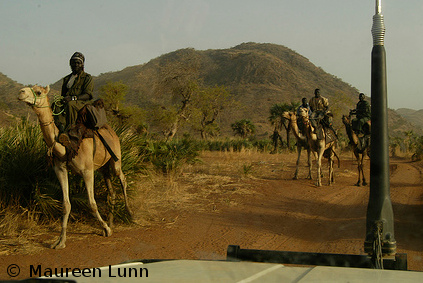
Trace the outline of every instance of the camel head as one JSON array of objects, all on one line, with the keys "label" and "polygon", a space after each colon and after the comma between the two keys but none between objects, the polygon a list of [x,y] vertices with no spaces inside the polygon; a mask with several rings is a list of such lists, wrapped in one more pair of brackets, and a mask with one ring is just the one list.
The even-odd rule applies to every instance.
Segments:
[{"label": "camel head", "polygon": [[299,112],[299,119],[304,126],[306,128],[310,127],[312,130],[313,131],[314,129],[312,125],[311,124],[310,118],[307,111],[303,110]]},{"label": "camel head", "polygon": [[296,116],[294,112],[288,111],[286,111],[282,113],[282,117],[285,119],[289,120],[290,121],[296,121]]},{"label": "camel head", "polygon": [[346,125],[350,125],[351,122],[349,116],[343,115],[342,118],[342,122]]},{"label": "camel head", "polygon": [[303,108],[300,108],[298,111],[298,115],[300,119],[301,117],[304,121],[305,118],[309,118],[308,115],[309,117],[308,112],[308,110]]},{"label": "camel head", "polygon": [[50,86],[43,87],[36,85],[32,87],[26,87],[21,89],[18,95],[18,100],[26,103],[31,106],[40,107],[45,107],[49,106],[49,103],[47,95],[50,90]]}]

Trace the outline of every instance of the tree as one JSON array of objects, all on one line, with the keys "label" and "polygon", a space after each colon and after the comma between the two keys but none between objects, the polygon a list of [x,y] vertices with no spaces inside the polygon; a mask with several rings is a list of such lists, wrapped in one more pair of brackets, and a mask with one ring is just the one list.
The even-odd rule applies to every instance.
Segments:
[{"label": "tree", "polygon": [[124,82],[118,81],[120,82],[107,82],[105,85],[101,87],[100,92],[100,98],[102,98],[107,108],[111,109],[113,112],[117,113],[120,111],[120,107],[124,100],[128,91],[128,86],[123,83]]},{"label": "tree", "polygon": [[125,97],[128,92],[128,86],[120,81],[118,82],[109,82],[103,86],[100,90],[100,96],[104,101],[106,109],[110,111],[112,115],[108,117],[116,121],[119,125],[126,124],[134,125],[137,131],[145,131],[147,127],[145,123],[145,112],[138,107],[134,106],[124,106]]},{"label": "tree", "polygon": [[238,135],[245,139],[246,138],[249,136],[253,135],[255,132],[255,126],[250,120],[246,119],[242,119],[242,120],[237,121],[231,125],[232,130],[234,131],[235,135]]},{"label": "tree", "polygon": [[417,137],[413,130],[409,130],[411,131],[405,131],[404,133],[405,137],[406,137],[404,141],[406,148],[406,149],[408,152],[412,152],[415,150],[417,139]]},{"label": "tree", "polygon": [[419,136],[421,137],[416,137],[415,141],[414,154],[412,156],[412,161],[418,161],[422,159],[423,153],[423,136]]},{"label": "tree", "polygon": [[301,103],[297,103],[291,102],[291,104],[284,103],[282,104],[275,104],[271,106],[270,111],[270,115],[268,119],[274,127],[274,132],[272,136],[274,140],[273,139],[274,147],[274,151],[278,150],[277,149],[278,141],[280,135],[279,132],[284,128],[286,132],[286,136],[287,138],[286,140],[288,148],[290,144],[290,129],[291,131],[290,125],[287,120],[283,118],[283,113],[289,111],[296,111],[296,110],[300,104]]},{"label": "tree", "polygon": [[403,143],[403,138],[402,138],[398,136],[394,136],[396,137],[391,137],[389,141],[390,145],[390,149],[392,157],[397,157],[397,150]]},{"label": "tree", "polygon": [[155,91],[157,95],[169,94],[171,98],[172,106],[161,106],[156,109],[156,120],[158,120],[164,128],[162,131],[166,139],[167,140],[171,140],[175,135],[182,123],[189,120],[191,116],[191,104],[194,97],[199,91],[201,83],[199,77],[200,62],[194,51],[190,49],[182,50],[177,59],[167,59],[159,71],[158,78],[155,87]]},{"label": "tree", "polygon": [[193,111],[193,128],[198,131],[199,131],[202,139],[205,139],[209,136],[217,136],[220,132],[220,128],[217,122],[217,119],[220,113],[226,108],[233,104],[233,101],[231,99],[231,95],[227,89],[223,86],[215,86],[211,87],[202,87],[199,92],[198,95],[193,103],[194,110]]}]

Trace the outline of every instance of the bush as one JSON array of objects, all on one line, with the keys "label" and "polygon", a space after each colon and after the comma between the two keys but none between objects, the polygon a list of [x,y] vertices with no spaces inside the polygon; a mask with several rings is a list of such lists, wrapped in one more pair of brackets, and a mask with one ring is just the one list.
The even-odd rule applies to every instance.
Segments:
[{"label": "bush", "polygon": [[148,155],[148,159],[153,165],[155,169],[165,174],[175,171],[180,168],[184,164],[188,164],[200,161],[198,158],[201,147],[200,144],[188,138],[185,138],[181,140],[161,141],[150,141],[145,149]]},{"label": "bush", "polygon": [[270,152],[273,147],[271,140],[266,140],[244,139],[228,139],[224,140],[214,140],[205,142],[202,146],[202,150],[217,151],[233,151],[238,152],[244,149],[256,149],[262,152]]},{"label": "bush", "polygon": [[13,127],[2,129],[0,141],[0,200],[4,203],[9,203],[17,199],[21,205],[26,206],[41,199],[35,194],[42,194],[41,192],[54,190],[59,182],[51,182],[55,177],[53,170],[49,169],[46,156],[46,148],[38,125],[32,124],[25,120]]},{"label": "bush", "polygon": [[[25,120],[13,127],[0,128],[0,207],[7,207],[12,203],[40,214],[42,218],[52,219],[61,217],[62,190],[55,174],[46,157],[47,150],[39,126]],[[129,180],[145,169],[143,162],[144,158],[140,153],[139,147],[145,140],[143,136],[133,132],[127,127],[123,126],[115,130],[121,139],[123,172]],[[69,174],[69,193],[71,197],[72,211],[72,218],[78,213],[81,218],[87,215],[86,211],[89,211],[85,188],[82,178],[77,175]],[[100,204],[106,203],[107,191],[102,176],[96,171],[95,187],[96,199]],[[113,178],[114,187],[118,189],[120,185],[117,178]],[[117,200],[117,206],[120,207],[120,200]],[[117,220],[120,215],[116,215]]]}]

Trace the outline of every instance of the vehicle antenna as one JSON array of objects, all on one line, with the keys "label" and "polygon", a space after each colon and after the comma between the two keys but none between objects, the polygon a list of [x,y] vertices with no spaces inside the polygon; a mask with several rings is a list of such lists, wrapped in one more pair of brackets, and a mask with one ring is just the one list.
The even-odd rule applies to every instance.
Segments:
[{"label": "vehicle antenna", "polygon": [[392,205],[390,197],[390,182],[388,125],[387,98],[386,57],[384,45],[385,28],[383,16],[381,13],[381,0],[376,0],[376,12],[373,18],[372,34],[373,40],[373,46],[371,56],[371,122],[372,124],[371,135],[370,182],[370,192],[367,210],[366,227],[366,236],[364,244],[364,249],[367,254],[371,255],[375,267],[383,270],[383,257],[395,256],[396,252],[396,242],[394,236],[394,222]]}]

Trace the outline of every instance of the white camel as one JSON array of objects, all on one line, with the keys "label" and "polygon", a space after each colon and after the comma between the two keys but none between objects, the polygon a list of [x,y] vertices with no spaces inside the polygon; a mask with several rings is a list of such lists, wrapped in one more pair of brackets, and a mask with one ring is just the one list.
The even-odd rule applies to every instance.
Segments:
[{"label": "white camel", "polygon": [[293,133],[293,134],[297,140],[297,152],[296,171],[295,171],[293,179],[297,180],[298,179],[298,175],[302,148],[306,149],[307,153],[307,164],[309,169],[307,179],[312,179],[311,170],[312,172],[311,151],[306,136],[302,135],[299,130],[297,123],[297,117],[295,113],[293,112],[284,112],[283,114],[283,118],[288,120],[288,122]]},{"label": "white camel", "polygon": [[96,138],[86,138],[82,140],[76,156],[68,162],[66,149],[63,145],[57,142],[59,131],[54,122],[53,115],[47,95],[51,87],[32,86],[21,89],[18,95],[18,99],[26,103],[32,107],[33,111],[37,114],[43,136],[48,148],[47,154],[52,160],[53,168],[61,186],[63,194],[63,210],[62,229],[61,234],[58,239],[51,247],[57,249],[65,247],[67,225],[71,207],[69,196],[68,171],[69,169],[82,176],[86,187],[90,207],[94,215],[100,223],[103,229],[103,236],[110,236],[112,233],[111,227],[113,219],[113,208],[109,212],[109,226],[100,216],[94,196],[94,171],[100,168],[105,180],[106,185],[109,191],[109,195],[111,204],[113,206],[115,194],[113,190],[110,177],[112,173],[119,177],[123,192],[127,211],[131,215],[128,203],[126,190],[127,184],[125,177],[121,169],[121,151],[119,138],[110,126],[99,129],[100,133],[108,143],[119,160],[115,162],[98,137]]},{"label": "white camel", "polygon": [[316,134],[314,133],[314,129],[311,123],[310,119],[304,110],[300,115],[304,124],[304,130],[309,145],[311,150],[317,159],[317,179],[316,186],[321,186],[321,178],[322,174],[321,167],[322,157],[325,156],[328,160],[329,170],[329,174],[328,185],[334,184],[334,178],[333,165],[334,161],[333,158],[336,157],[338,158],[338,168],[339,166],[339,158],[336,153],[336,140],[330,142],[326,142],[326,132],[324,131],[323,139],[318,139]]}]

